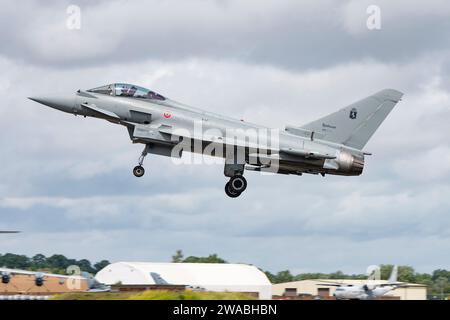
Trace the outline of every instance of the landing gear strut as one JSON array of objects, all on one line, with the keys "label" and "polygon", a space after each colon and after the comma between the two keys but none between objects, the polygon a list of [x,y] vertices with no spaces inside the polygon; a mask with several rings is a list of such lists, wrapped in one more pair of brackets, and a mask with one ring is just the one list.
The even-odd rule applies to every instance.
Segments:
[{"label": "landing gear strut", "polygon": [[139,158],[138,166],[137,166],[133,169],[133,173],[135,177],[140,177],[144,176],[145,172],[143,165],[144,160],[148,153],[149,145],[146,145],[140,157]]}]

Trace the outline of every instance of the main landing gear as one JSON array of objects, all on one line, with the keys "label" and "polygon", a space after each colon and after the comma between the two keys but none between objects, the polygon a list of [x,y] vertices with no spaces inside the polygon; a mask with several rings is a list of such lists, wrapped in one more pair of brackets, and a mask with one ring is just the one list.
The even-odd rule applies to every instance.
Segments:
[{"label": "main landing gear", "polygon": [[247,186],[247,182],[243,175],[244,169],[244,164],[239,164],[234,160],[226,159],[224,171],[224,175],[231,179],[226,183],[225,188],[225,192],[229,197],[234,198],[238,197],[246,190]]},{"label": "main landing gear", "polygon": [[146,145],[140,157],[139,158],[138,166],[136,166],[133,170],[133,172],[134,176],[139,178],[140,177],[144,176],[145,172],[143,165],[144,160],[148,153],[149,146],[147,145]]},{"label": "main landing gear", "polygon": [[229,182],[226,183],[225,188],[225,192],[229,197],[234,198],[238,197],[246,190],[247,186],[247,182],[245,178],[240,174],[238,174],[230,178]]}]

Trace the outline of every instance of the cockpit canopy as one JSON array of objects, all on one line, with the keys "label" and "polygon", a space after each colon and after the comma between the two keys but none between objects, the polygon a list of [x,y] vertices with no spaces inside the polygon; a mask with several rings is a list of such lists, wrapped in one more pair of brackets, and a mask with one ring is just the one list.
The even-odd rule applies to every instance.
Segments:
[{"label": "cockpit canopy", "polygon": [[145,88],[130,84],[120,83],[116,83],[91,89],[86,91],[94,93],[103,94],[112,96],[116,96],[129,97],[141,99],[159,100],[163,101],[167,99],[161,95],[150,90]]}]

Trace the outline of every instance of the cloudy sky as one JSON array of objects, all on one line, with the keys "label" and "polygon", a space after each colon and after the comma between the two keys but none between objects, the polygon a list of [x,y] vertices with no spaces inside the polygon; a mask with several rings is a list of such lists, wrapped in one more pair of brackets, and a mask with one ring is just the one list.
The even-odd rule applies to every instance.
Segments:
[{"label": "cloudy sky", "polygon": [[[340,1],[176,0],[134,1],[3,1],[0,10],[0,94],[2,98],[0,106],[0,229],[23,230],[20,235],[3,235],[0,241],[0,253],[11,252],[30,255],[61,253],[73,258],[149,261],[168,261],[177,248],[189,255],[217,254],[229,261],[250,263],[271,271],[290,269],[295,273],[311,271],[361,273],[371,264],[392,263],[411,265],[423,273],[450,266],[450,3],[444,0],[418,1]],[[150,156],[146,159],[147,176],[138,180],[131,174],[142,148],[131,144],[126,129],[99,120],[77,118],[34,103],[25,97],[51,93],[69,93],[114,82],[129,82],[150,88],[175,100],[230,116],[276,127],[304,124],[384,88],[396,88],[406,95],[365,148],[374,155],[367,158],[364,174],[360,177],[272,176],[247,172],[248,190],[237,200],[224,195],[223,165],[176,165],[169,158]],[[381,30],[368,30],[368,5],[377,5],[381,11]],[[69,4],[78,5],[81,10],[80,30],[67,28]]]}]

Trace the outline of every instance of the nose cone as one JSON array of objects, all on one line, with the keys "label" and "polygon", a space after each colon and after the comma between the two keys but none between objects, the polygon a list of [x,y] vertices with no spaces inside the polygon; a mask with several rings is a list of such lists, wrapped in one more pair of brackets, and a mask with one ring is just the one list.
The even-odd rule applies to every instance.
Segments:
[{"label": "nose cone", "polygon": [[71,95],[66,95],[68,96],[53,96],[33,97],[29,97],[29,99],[34,101],[52,108],[60,110],[60,111],[72,113],[74,111],[75,103],[75,97]]}]

